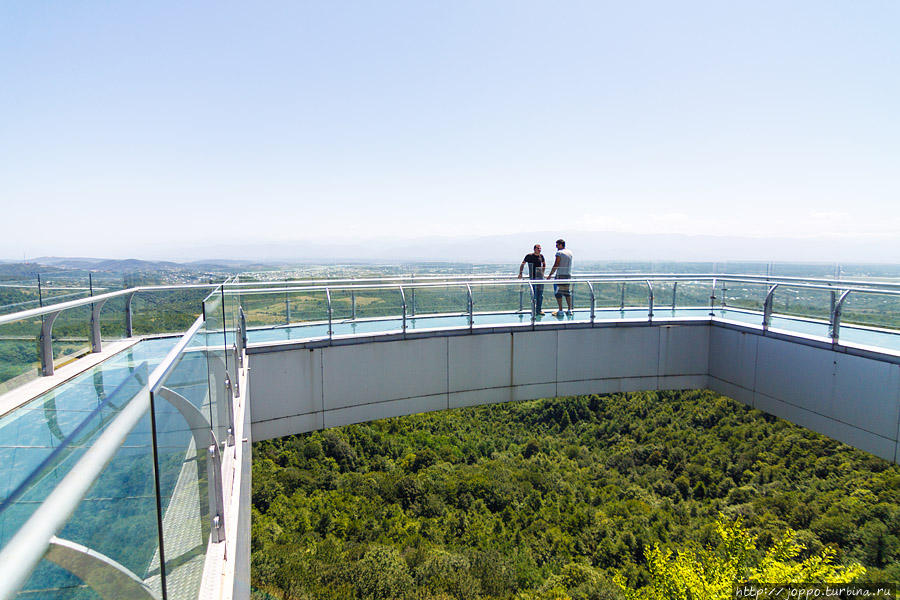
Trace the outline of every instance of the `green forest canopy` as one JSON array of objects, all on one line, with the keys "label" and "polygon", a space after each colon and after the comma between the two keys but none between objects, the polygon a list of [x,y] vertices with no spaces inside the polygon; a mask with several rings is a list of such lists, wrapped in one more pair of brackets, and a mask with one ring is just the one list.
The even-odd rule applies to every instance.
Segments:
[{"label": "green forest canopy", "polygon": [[255,443],[253,465],[252,576],[261,598],[265,592],[281,598],[622,598],[615,576],[631,589],[653,584],[649,560],[670,549],[698,553],[721,546],[721,527],[738,527],[757,540],[751,552],[758,561],[787,534],[800,549],[795,562],[833,554],[836,564],[865,566],[865,581],[900,581],[900,468],[883,460],[708,391],[631,393],[522,402],[415,415]]}]

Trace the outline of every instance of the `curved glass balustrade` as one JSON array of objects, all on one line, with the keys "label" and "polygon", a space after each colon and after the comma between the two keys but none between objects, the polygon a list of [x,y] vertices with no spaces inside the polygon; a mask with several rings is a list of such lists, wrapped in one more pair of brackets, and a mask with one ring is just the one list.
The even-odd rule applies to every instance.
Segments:
[{"label": "curved glass balustrade", "polygon": [[[0,316],[0,377],[10,386],[38,376],[68,340],[94,351],[98,329],[106,340],[182,327],[163,317],[175,315],[190,326],[185,335],[144,340],[0,417],[0,549],[6,582],[0,581],[0,598],[99,598],[98,586],[118,585],[141,598],[198,598],[207,554],[224,534],[223,458],[232,454],[244,345],[331,340],[355,336],[506,327],[527,329],[558,326],[712,319],[814,338],[835,344],[856,345],[900,353],[900,285],[739,276],[600,275],[571,279],[574,311],[557,317],[552,281],[543,282],[543,315],[537,311],[535,281],[484,277],[257,283],[233,280],[217,287],[193,286],[152,289],[134,288]],[[41,364],[41,349],[58,346]],[[55,517],[45,517],[41,511],[53,504]],[[58,315],[65,327],[47,326]],[[203,314],[191,324],[187,317]]]}]

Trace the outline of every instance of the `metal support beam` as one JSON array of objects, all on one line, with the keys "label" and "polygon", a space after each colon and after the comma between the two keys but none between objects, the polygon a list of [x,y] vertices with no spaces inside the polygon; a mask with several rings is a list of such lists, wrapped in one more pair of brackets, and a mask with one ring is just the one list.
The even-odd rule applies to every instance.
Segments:
[{"label": "metal support beam", "polygon": [[355,290],[351,290],[350,294],[351,300],[351,319],[356,320],[357,316],[357,307]]},{"label": "metal support beam", "polygon": [[98,353],[102,351],[102,341],[100,323],[100,313],[106,301],[105,299],[93,304],[92,303],[91,318],[91,328],[90,332],[91,344],[91,351],[94,353]]},{"label": "metal support beam", "polygon": [[240,308],[240,323],[242,344],[242,348],[246,350],[247,340],[247,331],[246,318],[245,313],[242,306]]},{"label": "metal support beam", "polygon": [[469,329],[471,330],[473,328],[474,320],[474,304],[472,291],[470,285],[466,282],[467,296],[467,308]]},{"label": "metal support beam", "polygon": [[774,284],[769,288],[764,301],[763,320],[762,324],[764,332],[768,330],[770,324],[773,307],[773,303],[774,293],[779,284]]},{"label": "metal support beam", "polygon": [[40,354],[42,370],[42,375],[47,376],[53,375],[54,372],[52,338],[52,330],[53,324],[61,311],[58,311],[44,316],[42,323],[40,338]]},{"label": "metal support beam", "polygon": [[[531,309],[530,314],[532,329],[534,328],[535,324],[537,307],[536,306],[536,292],[534,288],[534,284],[529,280],[529,287],[531,298]],[[522,289],[520,293],[525,292]]]},{"label": "metal support beam", "polygon": [[235,442],[234,433],[234,393],[230,376],[226,371],[224,376],[225,378],[224,382],[225,392],[224,396],[226,401],[225,406],[227,414],[227,433],[226,446],[233,446]]},{"label": "metal support beam", "polygon": [[671,307],[673,311],[676,309],[677,287],[678,282],[676,281],[673,285],[672,298],[672,302]]},{"label": "metal support beam", "polygon": [[710,298],[710,307],[709,316],[715,316],[716,287],[717,279],[713,277],[712,284],[712,288]]},{"label": "metal support beam", "polygon": [[240,353],[238,348],[236,344],[233,344],[231,348],[233,359],[233,363],[235,366],[235,371],[233,379],[232,377],[233,387],[233,396],[236,398],[240,397],[240,389],[239,378],[238,365],[240,361]]},{"label": "metal support beam", "polygon": [[285,299],[284,297],[285,305],[285,324],[290,324],[292,319],[291,312],[289,297],[287,292],[285,292]]},{"label": "metal support beam", "polygon": [[404,290],[402,285],[399,286],[399,289],[401,298],[402,318],[402,333],[404,338],[406,337],[407,327],[407,304]]},{"label": "metal support beam", "polygon": [[415,288],[411,288],[410,293],[410,316],[415,317],[416,313],[416,299]]},{"label": "metal support beam", "polygon": [[839,340],[843,304],[851,292],[851,290],[846,290],[841,295],[837,301],[831,315],[830,332],[830,336],[834,344],[837,344]]},{"label": "metal support beam", "polygon": [[185,420],[190,428],[194,439],[195,447],[199,453],[204,446],[206,433],[211,430],[211,426],[206,416],[184,396],[167,387],[161,387],[156,393],[162,398],[179,411],[181,415]]},{"label": "metal support beam", "polygon": [[127,297],[125,305],[125,326],[126,330],[125,333],[127,338],[133,337],[133,301],[136,291],[129,294]]},{"label": "metal support beam", "polygon": [[653,316],[654,300],[654,292],[652,284],[650,280],[647,280],[646,282],[648,289],[648,302],[649,306],[648,315],[648,321],[652,321]]},{"label": "metal support beam", "polygon": [[587,280],[587,284],[589,288],[590,296],[590,321],[593,326],[595,321],[596,301],[595,293],[594,288],[591,282]]},{"label": "metal support beam", "polygon": [[208,454],[207,460],[208,483],[210,487],[209,494],[209,513],[211,521],[211,543],[219,543],[225,541],[224,502],[224,495],[221,463],[221,456],[218,443],[212,430],[210,430],[210,443],[207,449]]},{"label": "metal support beam", "polygon": [[333,309],[331,296],[329,288],[325,286],[326,303],[327,307],[328,325],[328,334],[329,340],[333,340]]},{"label": "metal support beam", "polygon": [[50,540],[49,546],[44,558],[68,571],[80,579],[103,600],[159,600],[161,597],[128,568],[107,556],[77,543],[54,536]]},{"label": "metal support beam", "polygon": [[620,310],[624,312],[625,304],[625,286],[626,286],[625,282],[621,282],[621,291]]}]

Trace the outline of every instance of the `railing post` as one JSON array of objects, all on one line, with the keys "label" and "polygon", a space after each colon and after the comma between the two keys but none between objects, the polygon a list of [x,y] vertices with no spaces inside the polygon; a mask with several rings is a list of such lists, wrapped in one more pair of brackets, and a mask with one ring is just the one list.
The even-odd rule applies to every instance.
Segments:
[{"label": "railing post", "polygon": [[242,350],[246,350],[247,340],[247,332],[246,317],[242,305],[239,310],[240,318],[240,323],[242,343]]},{"label": "railing post", "polygon": [[333,340],[333,312],[332,301],[329,288],[326,285],[325,290],[327,307],[328,323],[328,334],[329,340]]},{"label": "railing post", "polygon": [[234,433],[234,388],[230,377],[226,370],[224,376],[225,396],[227,417],[228,421],[226,445],[229,446],[233,446],[235,442]]},{"label": "railing post", "polygon": [[416,302],[415,287],[411,288],[410,309],[410,313],[411,317],[415,317],[416,311]]},{"label": "railing post", "polygon": [[102,300],[92,304],[91,317],[91,351],[94,353],[98,353],[102,351],[102,341],[100,323],[100,312],[106,301]]},{"label": "railing post", "polygon": [[232,345],[233,362],[235,366],[236,370],[233,382],[233,394],[235,398],[240,397],[240,386],[239,381],[240,377],[237,371],[240,360],[240,352],[236,344]]},{"label": "railing post", "polygon": [[721,291],[722,295],[721,300],[721,307],[724,309],[726,306],[726,295],[727,289],[726,284],[726,280],[722,279],[724,280],[721,280]]},{"label": "railing post", "polygon": [[717,282],[717,278],[713,278],[712,283],[712,288],[710,298],[710,307],[709,316],[715,316],[715,306],[716,294],[715,296]]},{"label": "railing post", "polygon": [[52,338],[52,330],[53,324],[61,311],[57,311],[44,316],[41,329],[40,340],[40,354],[42,370],[42,375],[49,376],[54,374]]},{"label": "railing post", "polygon": [[519,292],[519,311],[522,312],[524,308],[524,288],[520,287]]},{"label": "railing post", "polygon": [[351,289],[351,319],[356,321],[357,315],[357,307],[355,291],[354,289]]},{"label": "railing post", "polygon": [[590,296],[590,320],[592,327],[595,321],[595,315],[596,303],[595,292],[592,284],[590,281],[586,281],[589,288]]},{"label": "railing post", "polygon": [[222,478],[222,463],[218,443],[212,430],[210,434],[211,439],[208,447],[207,466],[209,493],[209,513],[211,521],[211,542],[216,543],[225,541],[224,504],[224,494]]},{"label": "railing post", "polygon": [[125,309],[125,317],[126,337],[129,338],[133,337],[133,307],[132,302],[136,293],[136,291],[129,294],[126,300]]},{"label": "railing post", "polygon": [[[536,293],[534,287],[534,285],[530,279],[528,285],[530,290],[531,300],[531,306],[530,317],[532,329],[534,329],[536,318]],[[524,296],[524,289],[519,292]]]},{"label": "railing post", "polygon": [[764,332],[768,330],[773,309],[773,301],[775,289],[780,285],[776,283],[771,286],[768,291],[764,301],[763,330]]},{"label": "railing post", "polygon": [[466,283],[467,293],[467,303],[468,319],[470,331],[473,327],[474,321],[474,304],[472,291],[469,283]]},{"label": "railing post", "polygon": [[621,286],[621,290],[620,311],[624,312],[625,304],[625,289],[626,283],[622,281]]},{"label": "railing post", "polygon": [[404,339],[406,338],[407,328],[407,306],[405,294],[404,290],[402,285],[398,285],[401,297],[402,317],[402,334]]},{"label": "railing post", "polygon": [[288,325],[291,323],[292,316],[291,315],[290,301],[289,300],[288,292],[286,290],[285,295],[285,324]]},{"label": "railing post", "polygon": [[851,290],[844,291],[836,302],[831,315],[830,331],[830,335],[833,344],[837,344],[839,340],[839,337],[843,305],[846,299],[851,292]]},{"label": "railing post", "polygon": [[654,293],[652,284],[650,280],[647,280],[646,283],[648,287],[649,301],[648,321],[652,321],[653,316],[654,300]]}]

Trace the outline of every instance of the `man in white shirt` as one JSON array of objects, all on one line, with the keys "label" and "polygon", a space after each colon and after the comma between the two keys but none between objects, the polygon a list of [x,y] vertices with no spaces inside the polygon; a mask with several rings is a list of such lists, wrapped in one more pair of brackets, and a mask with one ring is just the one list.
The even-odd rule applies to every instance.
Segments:
[{"label": "man in white shirt", "polygon": [[[573,256],[571,252],[565,248],[566,242],[562,239],[557,239],[556,244],[557,251],[554,264],[547,278],[551,280],[556,273],[556,280],[566,279],[570,279],[572,275]],[[563,316],[563,312],[562,297],[566,298],[567,306],[568,310],[566,314],[572,317],[573,313],[573,304],[571,290],[571,284],[558,283],[554,285],[556,297],[559,309],[555,316],[559,317]]]}]

